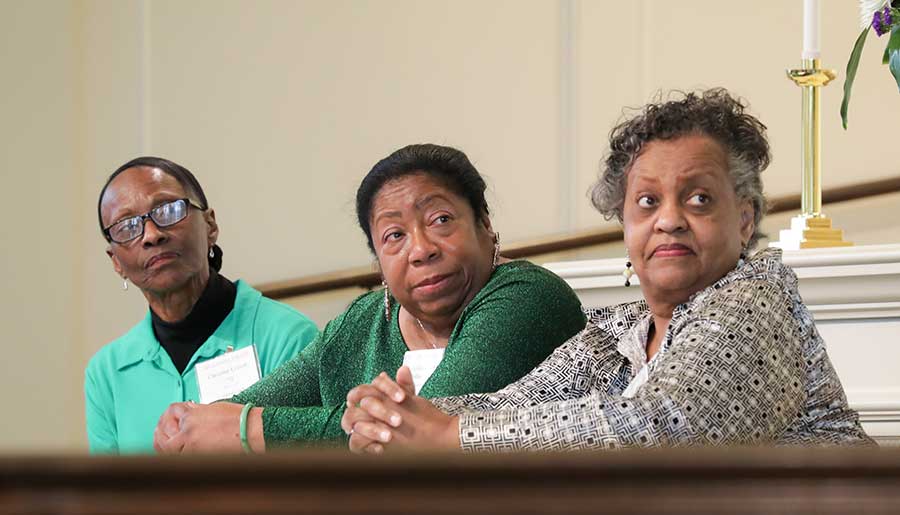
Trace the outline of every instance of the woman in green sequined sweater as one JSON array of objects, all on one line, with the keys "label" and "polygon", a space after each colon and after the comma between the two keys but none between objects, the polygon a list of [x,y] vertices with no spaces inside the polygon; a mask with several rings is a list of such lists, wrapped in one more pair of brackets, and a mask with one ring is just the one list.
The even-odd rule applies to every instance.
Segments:
[{"label": "woman in green sequined sweater", "polygon": [[[360,296],[299,355],[258,383],[228,401],[205,406],[188,403],[173,404],[160,419],[153,442],[158,452],[173,453],[196,451],[239,452],[243,448],[258,452],[281,446],[347,440],[340,426],[349,389],[372,380],[378,373],[407,364],[415,370],[423,397],[438,397],[495,390],[518,379],[548,356],[557,346],[582,329],[586,322],[576,295],[561,279],[544,269],[524,261],[508,261],[499,256],[499,238],[492,228],[484,195],[485,182],[462,151],[435,145],[412,145],[399,150],[377,163],[364,179],[357,193],[357,219],[379,264],[386,288]],[[242,410],[246,412],[245,439],[242,443],[239,428]]]}]

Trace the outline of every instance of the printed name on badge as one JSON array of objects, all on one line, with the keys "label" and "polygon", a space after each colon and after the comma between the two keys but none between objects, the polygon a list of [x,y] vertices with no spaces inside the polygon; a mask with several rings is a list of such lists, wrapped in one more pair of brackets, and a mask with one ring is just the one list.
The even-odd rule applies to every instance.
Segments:
[{"label": "printed name on badge", "polygon": [[229,352],[215,358],[196,364],[195,368],[198,384],[200,403],[207,404],[219,400],[229,398],[242,391],[256,382],[261,378],[261,374],[256,346],[254,344],[243,348]]}]

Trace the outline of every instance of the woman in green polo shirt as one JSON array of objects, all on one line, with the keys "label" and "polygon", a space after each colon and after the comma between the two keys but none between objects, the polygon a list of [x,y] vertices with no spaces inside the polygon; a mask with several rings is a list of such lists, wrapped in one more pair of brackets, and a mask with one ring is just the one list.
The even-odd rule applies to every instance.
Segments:
[{"label": "woman in green polo shirt", "polygon": [[[218,226],[200,184],[188,169],[165,159],[142,156],[123,165],[112,174],[100,193],[98,212],[100,227],[108,243],[107,253],[127,290],[129,282],[140,289],[150,306],[147,315],[126,334],[100,349],[88,364],[85,376],[86,420],[90,450],[94,453],[152,452],[153,431],[161,415],[172,402],[201,401],[196,364],[211,361],[229,351],[245,349],[228,357],[243,357],[252,379],[269,373],[301,351],[319,333],[313,323],[291,307],[266,298],[242,281],[232,282],[219,273],[223,254],[217,242]],[[215,380],[206,380],[204,391],[215,392]]]},{"label": "woman in green polo shirt", "polygon": [[384,370],[394,370],[404,363],[412,368],[422,396],[433,397],[494,390],[524,375],[586,324],[579,300],[565,282],[547,270],[524,261],[508,261],[499,256],[499,237],[493,230],[484,196],[485,182],[465,155],[456,149],[434,145],[412,145],[399,150],[377,163],[360,184],[356,201],[358,221],[379,264],[386,287],[360,296],[302,353],[268,377],[228,401],[207,406],[179,403],[170,407],[158,425],[155,446],[160,452],[221,451],[262,451],[282,446],[347,440],[340,426],[348,391]]}]

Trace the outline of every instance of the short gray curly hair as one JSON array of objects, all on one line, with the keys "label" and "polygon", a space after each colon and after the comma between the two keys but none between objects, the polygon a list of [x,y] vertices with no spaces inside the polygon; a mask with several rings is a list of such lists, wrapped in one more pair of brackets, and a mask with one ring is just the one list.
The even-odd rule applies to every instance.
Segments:
[{"label": "short gray curly hair", "polygon": [[750,200],[754,209],[754,232],[747,244],[751,249],[764,234],[759,231],[759,224],[766,211],[766,203],[760,174],[768,167],[771,160],[769,145],[766,136],[766,126],[753,116],[745,112],[746,106],[742,100],[734,98],[724,87],[694,93],[675,92],[683,98],[664,101],[660,98],[642,108],[633,116],[620,123],[610,131],[609,144],[604,167],[590,193],[593,205],[607,220],[615,218],[622,223],[626,180],[626,175],[646,144],[654,140],[668,140],[691,134],[704,134],[718,141],[727,152],[730,172],[736,194],[740,200]]}]

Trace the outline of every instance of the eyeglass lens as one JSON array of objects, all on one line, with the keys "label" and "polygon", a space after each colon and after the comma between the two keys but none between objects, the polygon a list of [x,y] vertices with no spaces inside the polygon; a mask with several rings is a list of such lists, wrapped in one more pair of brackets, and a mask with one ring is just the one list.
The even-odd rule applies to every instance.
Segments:
[{"label": "eyeglass lens", "polygon": [[146,214],[133,217],[120,221],[111,228],[109,232],[114,242],[123,243],[143,235],[146,218],[150,217],[158,227],[168,227],[184,219],[187,214],[187,202],[181,199],[159,205]]}]

